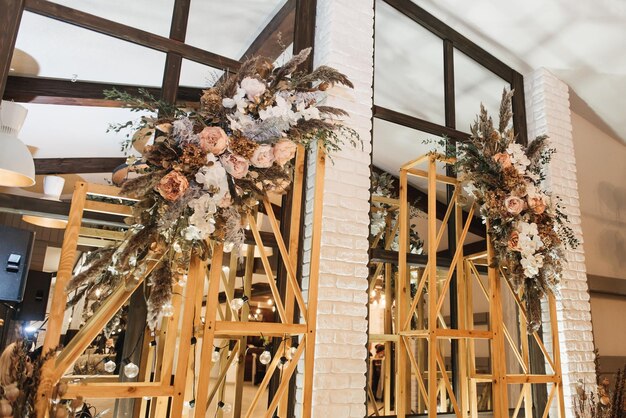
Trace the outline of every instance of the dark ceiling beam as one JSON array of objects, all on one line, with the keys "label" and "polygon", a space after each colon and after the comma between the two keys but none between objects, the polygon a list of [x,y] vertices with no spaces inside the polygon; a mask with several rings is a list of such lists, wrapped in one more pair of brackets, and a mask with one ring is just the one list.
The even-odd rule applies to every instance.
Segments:
[{"label": "dark ceiling beam", "polygon": [[[168,103],[175,103],[176,101],[182,63],[182,55],[175,52],[167,51],[164,73],[162,85],[162,93],[161,98]],[[170,39],[181,42],[185,42],[189,14],[190,10],[190,0],[175,0],[170,30]]]},{"label": "dark ceiling beam", "polygon": [[388,4],[400,12],[442,39],[452,41],[455,48],[479,63],[486,68],[503,79],[511,83],[513,82],[513,75],[514,71],[506,64],[471,41],[431,14],[410,0],[383,0]]},{"label": "dark ceiling beam", "polygon": [[10,70],[12,57],[19,28],[24,8],[24,0],[7,0],[3,2],[1,15],[0,16],[0,97],[2,97],[5,89],[7,77]]},{"label": "dark ceiling beam", "polygon": [[[424,192],[410,185],[409,184],[408,193],[408,201],[414,203],[416,207],[425,213],[428,213],[428,195]],[[479,218],[474,217],[471,223],[469,230],[471,233],[482,237],[486,237],[486,231],[484,226]],[[447,210],[447,205],[437,200],[437,211],[436,215],[437,219],[442,220],[444,217]],[[376,166],[372,166],[372,171],[378,173],[378,174],[385,173],[385,171]],[[463,211],[463,221],[467,221],[468,214],[467,212]]]},{"label": "dark ceiling beam", "polygon": [[263,56],[274,60],[280,56],[289,45],[294,37],[294,28],[295,18],[296,0],[288,0],[259,34],[242,55],[240,61],[256,56]]},{"label": "dark ceiling beam", "polygon": [[[477,254],[486,251],[486,240],[482,240],[471,243],[463,245],[463,255],[466,256]],[[438,257],[451,258],[452,254],[447,250],[438,251]]]},{"label": "dark ceiling beam", "polygon": [[[115,88],[133,95],[137,95],[140,88],[147,90],[153,97],[161,97],[161,89],[152,87],[78,81],[74,82],[70,80],[9,76],[4,94],[3,99],[24,103],[34,103],[88,106],[109,107],[123,107],[123,102],[104,99],[103,91]],[[181,102],[198,102],[201,94],[201,89],[185,87],[179,87],[177,94],[177,100]]]},{"label": "dark ceiling beam", "polygon": [[442,136],[446,136],[454,139],[463,141],[469,139],[469,134],[459,131],[455,129],[446,127],[415,117],[411,116],[386,108],[375,105],[373,107],[373,116],[376,118],[407,127],[413,129],[419,130],[433,135]]},{"label": "dark ceiling beam", "polygon": [[125,163],[126,158],[44,158],[42,159],[34,158],[36,174],[42,175],[49,174],[69,174],[92,173],[110,173],[118,166]]},{"label": "dark ceiling beam", "polygon": [[231,72],[237,72],[240,66],[239,61],[223,56],[171,39],[132,27],[64,6],[44,0],[26,0],[24,9],[31,12],[119,39],[166,53],[170,52],[178,54],[187,59],[206,65]]}]

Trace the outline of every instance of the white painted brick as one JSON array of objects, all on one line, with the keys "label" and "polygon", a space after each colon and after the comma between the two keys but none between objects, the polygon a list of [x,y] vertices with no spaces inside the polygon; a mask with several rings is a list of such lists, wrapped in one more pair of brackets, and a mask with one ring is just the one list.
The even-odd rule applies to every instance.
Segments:
[{"label": "white painted brick", "polygon": [[[565,208],[564,212],[568,214],[570,226],[579,240],[583,243],[575,159],[568,89],[567,85],[545,69],[538,69],[525,78],[529,138],[545,133],[550,136],[551,145],[557,149],[552,161],[546,187],[562,197]],[[574,384],[581,378],[589,387],[595,383],[594,352],[590,308],[585,263],[584,250],[582,244],[578,249],[564,251],[567,262],[564,266],[563,278],[560,293],[557,297],[557,319],[559,323],[559,337],[562,365],[566,408],[568,417],[573,417],[571,398],[575,390]],[[546,345],[551,347],[552,343],[549,334],[549,327],[544,326]],[[546,307],[544,303],[544,318]]]}]

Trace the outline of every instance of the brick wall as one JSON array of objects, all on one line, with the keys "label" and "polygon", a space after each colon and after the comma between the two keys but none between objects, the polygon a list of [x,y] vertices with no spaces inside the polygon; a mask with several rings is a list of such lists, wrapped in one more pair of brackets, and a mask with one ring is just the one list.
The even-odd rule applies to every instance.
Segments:
[{"label": "brick wall", "polygon": [[[373,0],[318,0],[314,66],[329,65],[346,74],[355,85],[354,90],[336,87],[329,92],[328,104],[340,107],[351,114],[346,124],[356,130],[363,141],[363,150],[346,146],[327,163],[324,186],[321,259],[313,403],[312,417],[362,417],[366,415],[365,402],[367,323],[367,301],[369,202],[371,137],[373,56]],[[312,185],[315,175],[314,158],[309,158],[304,261],[309,258],[313,201]],[[297,376],[297,416],[301,415],[302,385],[302,373]],[[303,269],[303,289],[307,289],[308,264]]]},{"label": "brick wall", "polygon": [[[581,217],[571,120],[568,86],[545,69],[539,69],[525,77],[526,99],[529,139],[541,134],[547,134],[550,138],[551,144],[557,151],[552,161],[547,182],[547,189],[560,196],[570,221],[569,225],[582,243]],[[581,378],[590,389],[595,382],[594,350],[589,298],[583,244],[576,249],[566,251],[567,264],[564,271],[560,294],[557,298],[557,315],[559,323],[559,334],[565,397],[565,405],[568,410],[568,416],[573,417],[571,396],[574,392],[574,384]]]}]

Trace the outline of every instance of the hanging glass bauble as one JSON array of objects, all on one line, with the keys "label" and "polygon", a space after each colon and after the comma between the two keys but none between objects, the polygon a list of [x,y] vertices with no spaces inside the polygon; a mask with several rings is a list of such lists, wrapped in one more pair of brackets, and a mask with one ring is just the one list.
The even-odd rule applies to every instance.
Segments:
[{"label": "hanging glass bauble", "polygon": [[259,356],[259,360],[261,364],[265,365],[269,364],[272,358],[272,357],[271,353],[267,350],[266,350],[262,352],[263,353]]},{"label": "hanging glass bauble", "polygon": [[128,378],[136,378],[139,373],[139,367],[135,364],[131,362],[124,366],[124,375]]},{"label": "hanging glass bauble", "polygon": [[216,349],[212,354],[212,361],[213,363],[217,363],[220,359],[220,353],[219,349]]},{"label": "hanging glass bauble", "polygon": [[113,373],[115,371],[116,367],[117,366],[115,362],[109,359],[104,364],[104,370],[109,373]]}]

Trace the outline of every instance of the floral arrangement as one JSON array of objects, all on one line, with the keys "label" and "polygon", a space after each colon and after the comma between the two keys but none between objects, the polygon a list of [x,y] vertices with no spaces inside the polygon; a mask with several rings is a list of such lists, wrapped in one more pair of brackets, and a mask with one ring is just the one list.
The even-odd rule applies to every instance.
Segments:
[{"label": "floral arrangement", "polygon": [[499,125],[496,127],[484,107],[471,127],[471,134],[468,140],[457,143],[455,167],[462,181],[469,183],[467,189],[480,207],[480,212],[488,225],[488,234],[495,251],[494,259],[490,261],[493,266],[501,266],[507,270],[508,278],[517,290],[523,290],[529,317],[529,331],[537,330],[541,324],[541,310],[540,299],[547,292],[555,292],[562,274],[563,244],[574,248],[579,244],[567,223],[567,217],[562,210],[559,198],[542,189],[542,183],[545,179],[545,169],[555,150],[548,147],[548,137],[539,136],[526,147],[516,142],[511,123],[512,116],[511,103],[513,92],[504,90],[499,111]]},{"label": "floral arrangement", "polygon": [[577,418],[622,418],[626,417],[626,367],[622,370],[618,370],[616,376],[616,382],[612,391],[610,381],[606,376],[598,381],[596,392],[591,391],[587,392],[582,380],[577,381],[576,392],[573,398],[573,404],[574,416]]},{"label": "floral arrangement", "polygon": [[[378,240],[378,247],[384,248],[386,229],[389,221],[392,226],[397,222],[399,214],[398,210],[391,210],[391,205],[381,202],[373,202],[370,219],[370,237],[372,241]],[[397,189],[394,184],[395,178],[390,174],[385,172],[381,173],[373,171],[371,177],[372,195],[393,198],[397,198]],[[420,237],[418,232],[416,223],[411,223],[409,227],[409,249],[411,253],[417,254],[421,254],[423,250],[423,241]],[[423,212],[418,209],[415,204],[409,204],[409,219],[412,221],[419,217],[423,217]],[[391,249],[395,251],[399,250],[399,236],[396,234],[391,244]]]},{"label": "floral arrangement", "polygon": [[146,272],[149,250],[162,261],[148,277],[148,324],[153,330],[161,317],[172,315],[172,280],[184,285],[192,251],[207,258],[211,251],[205,242],[212,240],[224,243],[225,252],[243,244],[247,215],[256,208],[266,192],[285,194],[292,182],[293,160],[298,146],[308,147],[321,142],[327,152],[338,151],[347,140],[354,146],[360,141],[356,132],[344,126],[336,119],[348,115],[342,109],[323,105],[326,90],[336,84],[353,87],[348,78],[331,67],[322,66],[309,73],[297,72],[298,67],[308,58],[311,49],[305,49],[281,67],[275,68],[271,61],[262,57],[257,57],[244,62],[239,71],[203,92],[198,109],[184,109],[155,99],[144,90],[138,98],[116,90],[104,92],[107,99],[122,100],[131,110],[152,112],[155,116],[145,116],[136,121],[110,127],[115,131],[130,129],[134,133],[122,148],[128,150],[133,142],[154,138],[152,143],[144,147],[140,161],[130,158],[128,163],[142,166],[141,176],[124,181],[121,193],[140,200],[133,206],[134,214],[127,237],[119,247],[102,249],[92,255],[85,271],[74,277],[68,287],[68,291],[79,289],[74,299],[83,298],[100,299],[106,297],[116,283],[129,273],[138,277]]}]

